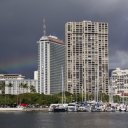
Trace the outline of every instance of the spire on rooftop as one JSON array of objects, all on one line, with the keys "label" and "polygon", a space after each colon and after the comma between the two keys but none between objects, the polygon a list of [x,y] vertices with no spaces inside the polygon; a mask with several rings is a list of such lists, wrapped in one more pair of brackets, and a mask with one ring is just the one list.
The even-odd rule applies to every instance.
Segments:
[{"label": "spire on rooftop", "polygon": [[43,18],[43,36],[46,36],[46,27],[45,18]]}]

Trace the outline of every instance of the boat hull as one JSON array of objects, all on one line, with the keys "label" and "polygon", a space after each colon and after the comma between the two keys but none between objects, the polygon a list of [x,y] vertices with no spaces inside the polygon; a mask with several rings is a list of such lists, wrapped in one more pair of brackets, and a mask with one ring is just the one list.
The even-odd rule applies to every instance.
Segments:
[{"label": "boat hull", "polygon": [[64,108],[56,108],[52,111],[55,112],[65,112],[68,111]]}]

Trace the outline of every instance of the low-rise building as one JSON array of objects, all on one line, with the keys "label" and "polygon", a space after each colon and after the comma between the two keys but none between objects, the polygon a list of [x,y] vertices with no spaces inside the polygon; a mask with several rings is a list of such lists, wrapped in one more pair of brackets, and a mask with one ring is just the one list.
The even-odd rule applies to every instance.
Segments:
[{"label": "low-rise building", "polygon": [[116,95],[124,96],[128,96],[128,69],[121,70],[120,68],[116,68],[116,69],[112,71],[111,78],[111,88],[112,86],[111,90],[113,90],[113,94]]},{"label": "low-rise building", "polygon": [[25,76],[23,76],[20,74],[0,74],[0,94],[10,94],[15,95],[25,93],[37,92],[38,94],[38,80],[30,79],[25,79]]},{"label": "low-rise building", "polygon": [[20,74],[0,74],[0,80],[15,79],[25,79],[25,76],[24,76]]},{"label": "low-rise building", "polygon": [[17,79],[13,80],[15,79],[11,79],[9,80],[5,80],[5,94],[11,94],[15,95],[25,93],[37,92],[38,81],[37,80],[29,79],[20,79],[22,80]]}]

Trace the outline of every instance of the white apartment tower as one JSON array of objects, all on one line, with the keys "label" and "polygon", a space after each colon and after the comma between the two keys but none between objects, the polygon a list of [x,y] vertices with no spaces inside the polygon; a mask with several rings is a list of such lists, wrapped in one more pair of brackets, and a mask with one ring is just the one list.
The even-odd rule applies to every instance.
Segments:
[{"label": "white apartment tower", "polygon": [[41,93],[48,94],[53,94],[61,92],[62,88],[62,75],[61,70],[63,66],[64,68],[64,62],[65,58],[64,51],[65,47],[64,42],[58,39],[57,37],[53,36],[42,36],[38,42],[38,75],[38,91],[41,95]]},{"label": "white apartment tower", "polygon": [[108,67],[108,24],[103,22],[81,21],[83,22],[70,22],[66,23],[65,28],[65,34],[66,54],[66,74],[67,84],[66,82],[67,87],[67,91],[71,92],[72,93],[84,93],[88,92],[92,93],[97,91],[98,92],[108,93],[109,74]]}]

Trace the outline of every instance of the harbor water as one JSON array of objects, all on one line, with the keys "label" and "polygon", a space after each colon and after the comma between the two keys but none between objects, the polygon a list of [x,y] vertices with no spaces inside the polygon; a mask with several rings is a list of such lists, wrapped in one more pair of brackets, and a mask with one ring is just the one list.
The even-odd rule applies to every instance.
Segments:
[{"label": "harbor water", "polygon": [[0,112],[0,128],[128,128],[128,112],[87,112],[65,112],[57,113],[47,112],[43,112],[39,111],[41,112]]}]

